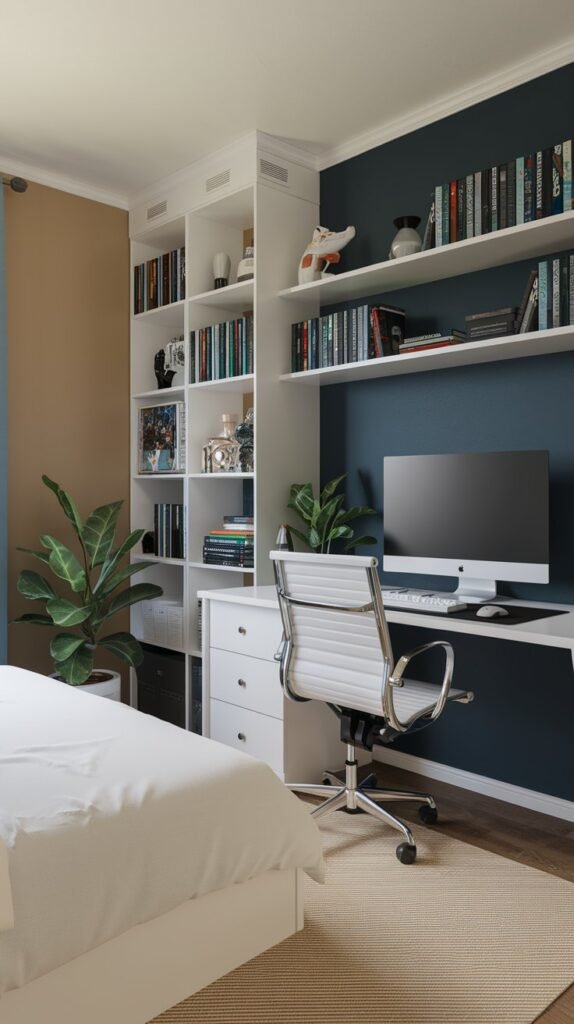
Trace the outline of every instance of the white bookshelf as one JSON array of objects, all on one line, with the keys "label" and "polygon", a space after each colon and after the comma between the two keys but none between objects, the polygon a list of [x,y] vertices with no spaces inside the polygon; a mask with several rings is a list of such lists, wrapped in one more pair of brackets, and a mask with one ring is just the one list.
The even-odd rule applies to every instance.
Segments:
[{"label": "white bookshelf", "polygon": [[[186,722],[190,722],[190,688],[192,659],[200,656],[197,593],[202,590],[270,583],[273,575],[268,555],[285,515],[290,484],[303,476],[318,484],[319,450],[318,403],[311,391],[286,388],[279,378],[288,367],[286,345],[294,307],[279,300],[279,293],[293,282],[299,259],[318,219],[318,174],[282,160],[286,173],[280,183],[261,174],[260,150],[255,138],[248,153],[240,148],[231,154],[228,180],[207,195],[213,161],[194,167],[188,185],[165,190],[165,214],[146,223],[148,208],[157,209],[159,198],[130,211],[132,266],[176,247],[186,246],[186,296],[182,301],[131,317],[131,398],[132,416],[131,475],[131,528],[153,529],[153,507],[156,502],[182,502],[185,507],[187,535],[186,559],[157,558],[136,550],[131,559],[153,562],[138,578],[160,583],[168,599],[181,601],[185,610]],[[157,389],[153,367],[153,355],[173,337],[183,334],[188,345],[190,332],[252,311],[254,318],[254,373],[205,383],[176,380],[174,388]],[[173,401],[184,401],[186,416],[186,465],[184,473],[147,475],[138,473],[137,428],[139,407]],[[255,408],[255,464],[253,473],[211,474],[202,473],[202,448],[209,437],[221,434],[222,413],[235,413],[241,420],[248,405]],[[221,526],[225,514],[243,514],[245,488],[251,489],[255,522],[255,568],[204,565],[202,557],[204,534]],[[243,253],[246,232],[255,231],[255,275],[253,280],[236,282],[236,270]],[[231,275],[228,287],[213,290],[213,256],[222,250],[231,257]],[[132,631],[144,640],[142,619],[136,605],[132,615]],[[132,672],[132,702],[137,704],[137,679]]]}]

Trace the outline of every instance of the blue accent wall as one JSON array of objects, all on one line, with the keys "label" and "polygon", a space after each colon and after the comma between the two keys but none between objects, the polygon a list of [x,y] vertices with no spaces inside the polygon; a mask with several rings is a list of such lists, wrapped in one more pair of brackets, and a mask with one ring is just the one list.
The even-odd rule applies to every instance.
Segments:
[{"label": "blue accent wall", "polygon": [[[500,585],[501,592],[532,600],[574,603],[574,352],[330,386],[321,391],[321,473],[323,481],[347,471],[347,501],[382,508],[382,472],[384,455],[545,448],[550,453],[551,551],[550,585]],[[337,231],[354,223],[358,235],[343,253],[340,272],[385,259],[395,230],[393,218],[407,214],[419,214],[424,225],[435,185],[574,137],[574,115],[566,97],[574,95],[574,68],[570,65],[333,167],[321,173],[321,223]],[[455,644],[457,682],[476,691],[473,705],[450,708],[435,726],[396,743],[397,749],[524,787],[574,801],[574,777],[571,754],[574,719],[574,675],[569,652],[499,641],[443,635]],[[383,300],[406,308],[409,335],[464,326],[465,314],[519,303],[530,271],[536,259],[385,295]],[[397,654],[432,636],[428,631],[393,626],[392,635]],[[452,589],[452,579],[387,574],[384,581]],[[382,525],[363,524],[382,537]]]},{"label": "blue accent wall", "polygon": [[6,322],[6,301],[4,255],[4,213],[3,190],[0,184],[0,663],[5,663],[7,659],[7,345]]}]

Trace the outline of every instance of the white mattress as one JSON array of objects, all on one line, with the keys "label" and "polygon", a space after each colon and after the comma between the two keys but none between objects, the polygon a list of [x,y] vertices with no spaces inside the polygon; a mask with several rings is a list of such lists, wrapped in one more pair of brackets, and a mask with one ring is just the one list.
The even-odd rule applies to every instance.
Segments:
[{"label": "white mattress", "polygon": [[82,692],[35,673],[4,666],[0,668],[0,839],[9,854],[0,881],[0,901],[4,891],[4,907],[0,909],[0,993],[21,985],[91,949],[139,923],[154,918],[195,897],[247,880],[271,869],[301,868],[320,881],[323,869],[319,831],[307,812],[266,765],[224,746],[189,733],[111,701]]}]

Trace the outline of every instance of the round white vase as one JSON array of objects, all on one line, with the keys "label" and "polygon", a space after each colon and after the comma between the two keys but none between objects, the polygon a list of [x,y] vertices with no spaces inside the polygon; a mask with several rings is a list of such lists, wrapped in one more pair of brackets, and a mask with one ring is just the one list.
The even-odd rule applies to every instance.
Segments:
[{"label": "round white vase", "polygon": [[420,223],[420,218],[415,216],[403,216],[395,219],[393,223],[398,229],[397,233],[392,241],[390,250],[389,257],[395,259],[414,254],[420,252],[422,248],[422,239],[416,229]]}]

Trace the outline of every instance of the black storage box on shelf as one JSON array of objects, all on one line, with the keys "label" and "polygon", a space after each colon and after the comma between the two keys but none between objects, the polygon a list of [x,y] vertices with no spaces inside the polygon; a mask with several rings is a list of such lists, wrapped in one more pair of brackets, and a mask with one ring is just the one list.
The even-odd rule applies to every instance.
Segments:
[{"label": "black storage box on shelf", "polygon": [[501,309],[468,315],[465,319],[466,335],[468,341],[512,335],[516,329],[516,320],[518,311],[516,307],[508,307]]},{"label": "black storage box on shelf", "polygon": [[144,643],[142,647],[144,652],[144,660],[137,669],[138,687],[138,710],[154,716],[185,729],[185,655]]}]

